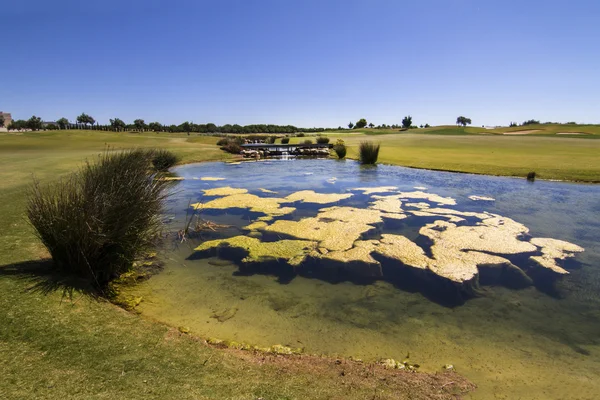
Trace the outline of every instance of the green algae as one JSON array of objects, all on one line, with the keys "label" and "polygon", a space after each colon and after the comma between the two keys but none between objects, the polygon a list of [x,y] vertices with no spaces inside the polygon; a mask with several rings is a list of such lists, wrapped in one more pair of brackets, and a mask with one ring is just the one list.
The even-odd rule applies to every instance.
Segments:
[{"label": "green algae", "polygon": [[248,192],[248,190],[246,189],[240,188],[224,187],[220,187],[218,188],[208,189],[204,189],[203,191],[205,196],[228,196],[238,194],[244,194]]},{"label": "green algae", "polygon": [[353,196],[351,193],[342,194],[328,193],[318,193],[311,190],[303,190],[291,194],[284,199],[288,202],[295,202],[300,201],[305,203],[324,204],[335,203]]},{"label": "green algae", "polygon": [[193,250],[200,252],[207,251],[227,252],[233,249],[244,251],[245,257],[240,260],[244,263],[248,263],[263,262],[269,260],[285,260],[291,265],[298,265],[302,262],[309,251],[316,249],[318,243],[304,240],[282,240],[275,242],[263,242],[258,239],[246,236],[236,236],[231,238],[208,241],[204,242]]},{"label": "green algae", "polygon": [[350,190],[355,191],[362,191],[364,195],[368,195],[376,193],[383,193],[396,192],[398,189],[398,187],[392,186],[382,186],[378,187],[368,187],[354,188]]},{"label": "green algae", "polygon": [[[250,211],[266,214],[266,216],[279,216],[289,214],[295,211],[296,209],[292,207],[281,207],[282,199],[274,198],[264,198],[248,193],[241,193],[237,194],[232,194],[204,203],[196,203],[191,205],[196,209],[219,209],[242,208],[248,209]],[[233,190],[230,187],[228,191]]]}]

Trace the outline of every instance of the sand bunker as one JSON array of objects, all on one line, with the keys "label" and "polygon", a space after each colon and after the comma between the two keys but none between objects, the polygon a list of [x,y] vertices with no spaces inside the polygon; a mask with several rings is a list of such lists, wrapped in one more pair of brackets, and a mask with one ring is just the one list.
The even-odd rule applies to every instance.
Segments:
[{"label": "sand bunker", "polygon": [[505,135],[524,135],[540,132],[540,130],[520,130],[518,131],[505,132],[501,134]]}]

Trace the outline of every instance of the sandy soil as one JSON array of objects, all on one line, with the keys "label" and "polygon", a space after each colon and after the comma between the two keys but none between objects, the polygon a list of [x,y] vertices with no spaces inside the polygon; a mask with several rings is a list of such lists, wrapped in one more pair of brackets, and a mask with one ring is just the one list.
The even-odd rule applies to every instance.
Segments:
[{"label": "sandy soil", "polygon": [[504,132],[503,135],[524,135],[538,132],[541,130],[519,130],[521,131]]}]

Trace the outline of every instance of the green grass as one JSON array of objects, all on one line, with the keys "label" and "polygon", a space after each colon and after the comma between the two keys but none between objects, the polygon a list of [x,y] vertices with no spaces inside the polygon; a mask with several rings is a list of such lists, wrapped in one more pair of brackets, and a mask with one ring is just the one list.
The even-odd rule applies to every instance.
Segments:
[{"label": "green grass", "polygon": [[52,182],[77,168],[86,159],[95,158],[107,145],[115,148],[154,147],[171,149],[185,162],[223,159],[231,157],[216,147],[217,138],[159,134],[122,134],[82,131],[0,134],[0,277],[0,399],[7,399],[258,399],[386,399],[397,398],[401,399],[452,398],[453,381],[464,383],[459,376],[441,378],[423,374],[397,374],[365,366],[337,365],[332,360],[314,359],[293,364],[294,359],[266,357],[209,347],[199,340],[162,325],[124,311],[112,304],[76,294],[74,300],[62,299],[60,290],[46,293],[30,290],[36,283],[44,282],[39,260],[47,255],[25,220],[26,190],[32,181],[32,174],[45,183]]},{"label": "green grass", "polygon": [[[496,175],[526,177],[528,172],[535,171],[539,179],[551,179],[588,182],[600,182],[600,141],[591,139],[600,138],[600,125],[538,125],[532,126],[486,130],[482,128],[440,127],[403,131],[384,131],[375,137],[370,136],[375,130],[346,131],[327,134],[336,138],[342,138],[348,146],[348,158],[358,159],[358,144],[367,137],[382,144],[378,162],[417,168]],[[526,135],[503,135],[504,132],[539,129],[541,131]],[[557,135],[558,132],[582,132],[586,135]]]}]

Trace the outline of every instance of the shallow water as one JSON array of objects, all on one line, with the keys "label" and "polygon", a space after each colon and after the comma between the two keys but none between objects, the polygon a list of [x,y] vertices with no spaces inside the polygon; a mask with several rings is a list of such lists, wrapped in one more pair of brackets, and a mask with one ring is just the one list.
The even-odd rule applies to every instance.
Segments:
[{"label": "shallow water", "polygon": [[[428,171],[381,165],[365,168],[352,161],[324,160],[272,160],[238,164],[212,163],[182,166],[175,172],[186,179],[177,184],[176,193],[169,204],[172,230],[182,229],[190,203],[212,199],[204,197],[202,189],[228,186],[246,189],[262,197],[283,197],[300,190],[313,190],[320,193],[345,193],[356,187],[396,186],[403,191],[415,191],[414,187],[426,187],[428,192],[457,199],[457,210],[496,213],[513,219],[529,227],[531,235],[569,241],[587,249],[568,265],[571,274],[557,283],[555,290],[532,287],[516,290],[500,286],[483,286],[482,295],[462,303],[448,303],[409,286],[383,281],[337,281],[298,276],[285,278],[262,274],[241,274],[235,264],[214,258],[193,259],[193,249],[201,240],[240,235],[240,228],[262,214],[240,210],[205,210],[202,218],[231,226],[164,250],[165,270],[130,291],[144,298],[138,309],[145,315],[175,326],[186,326],[199,336],[249,343],[265,347],[275,344],[304,348],[305,352],[350,356],[371,360],[388,357],[402,360],[407,354],[426,371],[435,371],[450,363],[480,387],[471,396],[478,399],[596,399],[600,390],[600,248],[597,242],[600,232],[600,186],[537,181]],[[418,228],[408,221],[400,222],[386,222],[385,231],[401,233],[414,240],[418,238]],[[295,204],[296,212],[285,219],[314,216],[318,209],[332,205]],[[365,208],[371,198],[353,191],[354,196],[337,204]],[[491,196],[494,202],[469,200],[470,195]],[[199,177],[222,177],[224,181],[202,181]],[[260,192],[261,188],[278,192],[274,194]]]}]

